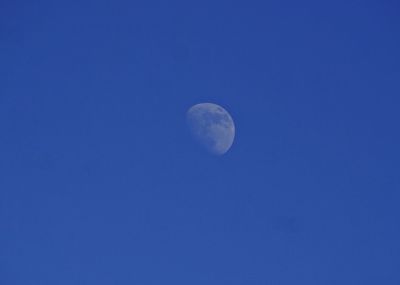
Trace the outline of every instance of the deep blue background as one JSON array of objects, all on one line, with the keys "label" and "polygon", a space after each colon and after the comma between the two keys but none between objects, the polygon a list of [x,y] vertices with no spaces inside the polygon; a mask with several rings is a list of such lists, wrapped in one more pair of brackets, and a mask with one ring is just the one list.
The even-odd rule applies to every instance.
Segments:
[{"label": "deep blue background", "polygon": [[[2,0],[0,7],[0,285],[54,284],[186,284],[355,285],[400,284],[400,131],[400,7],[397,1],[219,1],[59,1],[26,1]],[[224,157],[214,157],[203,151],[190,137],[185,122],[185,113],[190,106],[202,102],[216,102],[230,111],[236,123],[237,135],[233,147]]]}]

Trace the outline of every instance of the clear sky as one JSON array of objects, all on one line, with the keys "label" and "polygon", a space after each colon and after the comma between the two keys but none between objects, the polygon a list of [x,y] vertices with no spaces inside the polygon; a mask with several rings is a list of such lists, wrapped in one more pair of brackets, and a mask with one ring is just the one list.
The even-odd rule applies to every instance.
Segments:
[{"label": "clear sky", "polygon": [[[400,126],[400,6],[397,0],[337,1],[148,1],[108,0],[54,1],[1,0],[0,5],[0,285],[136,284],[211,285],[309,285],[400,284]],[[213,102],[221,105],[231,113],[237,127],[235,141],[229,152],[219,157],[205,152],[190,136],[185,120],[187,108],[201,102]]]}]

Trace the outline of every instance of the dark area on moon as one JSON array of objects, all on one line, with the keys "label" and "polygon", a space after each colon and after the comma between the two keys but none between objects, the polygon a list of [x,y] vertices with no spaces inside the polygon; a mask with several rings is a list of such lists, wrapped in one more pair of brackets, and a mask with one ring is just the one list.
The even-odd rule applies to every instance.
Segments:
[{"label": "dark area on moon", "polygon": [[222,125],[229,128],[230,126],[230,119],[228,115],[220,108],[217,109],[218,113],[212,113],[206,112],[202,114],[201,115],[201,119],[205,124],[206,127],[208,127],[214,124],[217,124]]},{"label": "dark area on moon", "polygon": [[[195,126],[196,134],[195,138],[200,142],[201,142],[211,150],[215,147],[217,143],[217,139],[210,133],[210,128],[213,124],[217,124],[223,122],[224,120],[225,119],[220,116],[215,116],[215,114],[205,113],[204,113],[195,118],[190,118],[189,120],[189,124]],[[225,125],[226,123],[227,122],[222,123]]]}]

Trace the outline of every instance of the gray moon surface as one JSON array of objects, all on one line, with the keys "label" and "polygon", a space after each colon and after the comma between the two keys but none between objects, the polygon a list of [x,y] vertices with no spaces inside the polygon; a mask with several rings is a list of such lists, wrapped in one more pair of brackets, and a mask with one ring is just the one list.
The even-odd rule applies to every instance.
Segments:
[{"label": "gray moon surface", "polygon": [[235,135],[235,127],[233,119],[227,111],[222,107],[216,104],[210,103],[201,103],[191,107],[187,112],[187,122],[190,130],[194,138],[209,152],[216,155],[221,155],[226,153],[231,147],[234,141]]}]

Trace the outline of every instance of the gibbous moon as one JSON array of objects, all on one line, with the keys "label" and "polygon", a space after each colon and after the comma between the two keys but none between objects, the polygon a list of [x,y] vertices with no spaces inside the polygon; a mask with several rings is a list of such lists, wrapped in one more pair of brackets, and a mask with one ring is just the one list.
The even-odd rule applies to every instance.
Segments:
[{"label": "gibbous moon", "polygon": [[201,103],[191,107],[187,112],[187,121],[191,132],[196,140],[207,150],[213,154],[217,155],[221,155],[225,153],[229,150],[233,143],[235,135],[235,128],[233,120],[229,113],[221,106],[211,103]]}]

